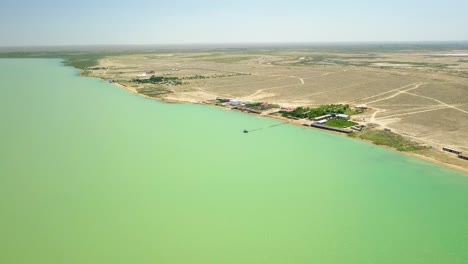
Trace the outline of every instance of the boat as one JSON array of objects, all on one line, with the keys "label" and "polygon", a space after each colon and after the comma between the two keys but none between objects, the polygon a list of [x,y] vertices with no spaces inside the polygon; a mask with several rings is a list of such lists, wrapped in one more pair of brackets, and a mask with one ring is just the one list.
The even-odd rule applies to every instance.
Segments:
[{"label": "boat", "polygon": [[246,128],[245,130],[244,128],[243,133],[248,133],[249,132]]}]

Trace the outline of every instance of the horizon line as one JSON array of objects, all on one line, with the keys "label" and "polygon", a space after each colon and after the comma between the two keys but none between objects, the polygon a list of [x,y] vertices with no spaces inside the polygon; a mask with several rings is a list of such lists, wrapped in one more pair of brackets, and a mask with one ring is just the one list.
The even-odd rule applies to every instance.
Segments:
[{"label": "horizon line", "polygon": [[119,43],[113,44],[47,44],[31,45],[27,44],[23,45],[0,45],[0,48],[19,48],[23,47],[28,48],[39,47],[87,47],[94,46],[92,47],[101,46],[179,46],[202,45],[263,45],[267,44],[272,45],[309,45],[314,44],[318,45],[327,44],[426,44],[459,43],[468,43],[468,39],[466,40],[399,40],[369,41],[298,41],[256,41],[250,42],[246,41],[232,42],[198,42],[176,43],[142,43],[120,44]]}]

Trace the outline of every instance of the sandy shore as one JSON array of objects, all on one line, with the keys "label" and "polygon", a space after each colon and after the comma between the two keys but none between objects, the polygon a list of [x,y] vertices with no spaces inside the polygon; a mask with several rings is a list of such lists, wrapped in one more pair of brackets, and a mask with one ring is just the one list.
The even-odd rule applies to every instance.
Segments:
[{"label": "sandy shore", "polygon": [[[450,163],[444,162],[435,158],[427,156],[420,154],[409,152],[402,152],[390,147],[382,145],[377,146],[412,157],[432,163],[447,168],[459,171],[465,173],[468,177],[468,168],[463,167],[455,165]],[[187,98],[187,100],[169,100],[162,98],[156,98],[147,96],[138,92],[135,88],[124,85],[117,82],[112,82],[113,85],[132,93],[143,97],[149,99],[167,103],[175,103],[182,104],[186,103],[195,104],[199,104],[214,107],[229,111],[233,110],[227,108],[210,104],[204,104],[198,101],[191,100]],[[306,129],[315,129],[313,128],[304,126],[305,120],[293,120],[283,117],[279,116],[265,115],[261,115],[245,112],[241,112],[243,113],[263,117],[273,119],[293,125]],[[359,141],[374,145],[371,141],[365,140],[358,138],[351,138]],[[331,131],[319,130],[323,132],[332,133],[343,136],[341,133]]]}]

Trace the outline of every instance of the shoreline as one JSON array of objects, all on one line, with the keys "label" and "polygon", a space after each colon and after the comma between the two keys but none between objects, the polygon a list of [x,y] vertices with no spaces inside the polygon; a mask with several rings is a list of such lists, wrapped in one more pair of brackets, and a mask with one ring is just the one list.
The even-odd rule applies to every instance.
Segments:
[{"label": "shoreline", "polygon": [[[468,176],[468,168],[466,168],[442,161],[435,158],[420,154],[411,152],[406,152],[400,151],[388,146],[375,144],[371,141],[359,138],[355,138],[347,137],[348,138],[360,141],[365,143],[384,148],[388,150],[421,160],[446,168],[450,169],[466,174],[465,176]],[[133,94],[140,96],[147,99],[154,100],[160,102],[172,104],[195,104],[207,106],[228,111],[233,111],[225,107],[194,101],[185,101],[169,100],[162,98],[157,98],[148,96],[137,92],[136,89],[132,89],[132,88],[115,81],[111,83],[108,83]],[[241,113],[260,117],[269,118],[302,128],[306,128],[303,123],[299,120],[292,120],[281,116],[263,115],[257,114],[241,111],[236,111]],[[327,133],[332,133],[337,135],[344,136],[342,134],[337,132],[315,129],[313,130],[321,131]],[[102,81],[106,81],[104,79],[100,78]],[[306,127],[309,129],[314,129],[310,127]],[[405,136],[398,133],[395,133],[399,135]]]}]

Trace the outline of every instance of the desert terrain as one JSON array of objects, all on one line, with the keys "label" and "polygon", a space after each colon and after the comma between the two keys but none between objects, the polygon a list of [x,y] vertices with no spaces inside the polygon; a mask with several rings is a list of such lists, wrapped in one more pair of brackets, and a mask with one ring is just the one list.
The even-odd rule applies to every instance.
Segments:
[{"label": "desert terrain", "polygon": [[[185,102],[200,103],[219,98],[229,98],[250,102],[266,102],[292,108],[302,106],[312,107],[328,104],[345,104],[366,109],[363,113],[352,116],[352,120],[375,129],[389,130],[428,148],[415,154],[464,170],[468,170],[468,161],[460,159],[455,155],[441,151],[442,147],[449,147],[468,153],[468,50],[430,50],[364,51],[328,51],[308,49],[260,49],[252,50],[233,50],[154,52],[106,56],[100,60],[97,66],[88,68],[84,71],[85,75],[110,80],[133,92],[171,102]],[[177,84],[167,83],[163,84],[143,83],[136,81],[147,79],[153,76],[173,77],[181,82]]]}]

